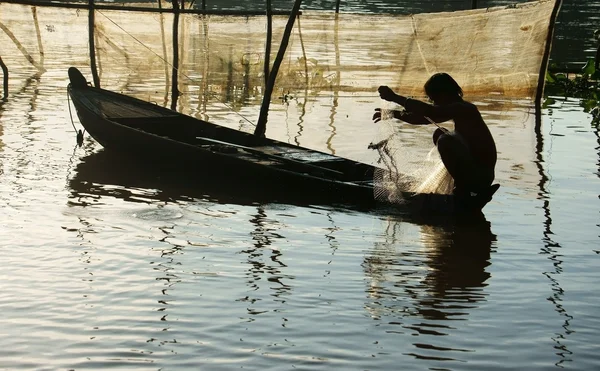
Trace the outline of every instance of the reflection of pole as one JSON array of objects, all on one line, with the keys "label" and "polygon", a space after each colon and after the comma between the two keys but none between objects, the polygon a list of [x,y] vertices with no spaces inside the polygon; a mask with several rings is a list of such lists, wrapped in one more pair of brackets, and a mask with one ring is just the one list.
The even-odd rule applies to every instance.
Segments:
[{"label": "reflection of pole", "polygon": [[4,100],[8,99],[8,81],[9,75],[7,66],[6,66],[1,57],[0,58],[0,66],[3,72],[3,90],[4,94],[3,99]]},{"label": "reflection of pole", "polygon": [[179,56],[178,39],[179,17],[179,7],[178,0],[172,0],[173,8],[174,12],[173,31],[172,39],[173,45],[173,55],[172,78],[172,94],[171,109],[176,111],[177,104],[178,92],[178,76],[177,72],[178,70]]},{"label": "reflection of pole", "polygon": [[334,124],[335,120],[335,116],[338,105],[339,93],[341,81],[340,53],[339,46],[339,14],[335,14],[334,35],[335,60],[336,64],[336,74],[335,81],[333,85],[333,100],[331,110],[330,121],[329,125],[331,129],[331,134],[327,140],[327,147],[335,156],[335,150],[332,145],[332,141],[336,133],[336,128]]},{"label": "reflection of pole", "polygon": [[305,75],[305,80],[304,97],[303,101],[301,105],[301,113],[299,117],[298,125],[299,129],[297,134],[295,138],[295,142],[299,147],[300,143],[299,139],[304,131],[304,118],[306,114],[306,107],[308,100],[309,81],[308,62],[305,48],[301,30],[300,16],[298,16],[298,34],[300,42],[304,63]]},{"label": "reflection of pole", "polygon": [[94,32],[95,26],[95,17],[94,0],[89,0],[89,21],[88,25],[90,56],[90,62],[92,74],[94,82],[94,86],[100,88],[100,80],[98,74],[96,65],[95,48]]},{"label": "reflection of pole", "polygon": [[[565,335],[571,332],[569,328],[570,322],[573,318],[566,310],[561,303],[565,292],[557,278],[552,277],[561,273],[563,269],[562,264],[563,261],[559,259],[560,255],[557,249],[563,247],[553,239],[552,222],[550,203],[550,199],[546,188],[549,178],[547,174],[547,170],[543,167],[544,162],[543,151],[544,148],[543,135],[541,131],[541,109],[536,109],[535,115],[536,121],[536,163],[540,176],[540,180],[538,184],[539,190],[539,198],[543,200],[542,208],[544,213],[544,228],[542,241],[544,245],[542,249],[542,253],[547,255],[552,264],[555,268],[553,272],[542,272],[551,282],[551,287],[554,294],[547,299],[553,303],[557,312],[565,318],[562,326],[565,330]],[[561,343],[560,339],[566,336],[551,337],[558,344],[553,347],[562,351],[556,354],[563,358],[556,365],[560,366],[566,360],[566,355],[571,354],[566,345]]]},{"label": "reflection of pole", "polygon": [[254,133],[254,135],[261,137],[265,137],[267,119],[271,96],[273,91],[277,75],[285,53],[291,34],[295,19],[298,14],[302,0],[295,0],[295,2],[286,25],[283,37],[271,71],[270,70],[267,86],[266,86],[260,111],[259,118]]}]

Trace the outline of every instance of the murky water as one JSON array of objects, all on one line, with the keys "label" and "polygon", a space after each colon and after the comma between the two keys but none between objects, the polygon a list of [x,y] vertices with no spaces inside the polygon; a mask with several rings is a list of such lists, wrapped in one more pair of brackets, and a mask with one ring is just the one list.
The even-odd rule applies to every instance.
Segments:
[{"label": "murky water", "polygon": [[[499,155],[497,180],[502,186],[485,211],[486,220],[478,223],[436,222],[386,213],[320,205],[294,205],[254,197],[243,187],[213,187],[185,174],[170,176],[149,172],[137,163],[111,156],[89,137],[77,148],[66,93],[68,66],[87,64],[87,36],[71,36],[88,20],[74,17],[63,24],[40,22],[45,49],[44,72],[39,72],[18,53],[1,54],[11,69],[10,96],[0,107],[0,253],[4,261],[0,276],[0,370],[36,369],[212,370],[249,369],[445,370],[554,369],[595,370],[600,368],[600,331],[599,244],[600,135],[576,101],[559,99],[541,112],[541,129],[536,131],[536,115],[528,99],[512,100],[475,99],[497,140]],[[379,133],[370,118],[380,99],[364,87],[366,80],[382,78],[375,70],[357,80],[362,89],[291,93],[283,100],[273,102],[267,134],[278,139],[369,162],[376,156],[365,148]],[[257,116],[258,93],[235,84],[228,92],[227,68],[215,68],[206,100],[197,85],[187,84],[180,102],[185,112],[247,131]],[[103,80],[109,88],[166,104],[163,67],[159,64],[144,66],[133,48],[127,64],[102,58]],[[427,153],[431,127],[400,127],[408,152],[417,158]],[[36,34],[13,23],[13,32],[38,61]],[[143,67],[148,81],[130,72]],[[368,62],[368,56],[356,53],[361,61]]]}]

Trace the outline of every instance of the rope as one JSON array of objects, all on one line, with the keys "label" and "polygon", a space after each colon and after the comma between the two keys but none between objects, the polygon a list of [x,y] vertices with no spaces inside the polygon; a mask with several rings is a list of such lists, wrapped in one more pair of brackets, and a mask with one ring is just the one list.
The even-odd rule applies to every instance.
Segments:
[{"label": "rope", "polygon": [[83,143],[83,138],[85,131],[85,127],[83,131],[81,130],[77,130],[74,123],[72,113],[69,93],[67,88],[67,97],[69,112],[71,123],[76,134],[77,144],[80,145]]},{"label": "rope", "polygon": [[[122,31],[133,39],[165,63],[189,80],[197,84],[199,83],[174,66],[137,38],[124,29],[118,24],[102,12],[98,10],[95,10]],[[211,91],[208,91],[209,94],[226,107],[231,111],[239,116],[250,124],[256,127],[256,124],[251,121],[240,113],[235,111],[231,106],[224,101],[219,98],[217,94]]]}]

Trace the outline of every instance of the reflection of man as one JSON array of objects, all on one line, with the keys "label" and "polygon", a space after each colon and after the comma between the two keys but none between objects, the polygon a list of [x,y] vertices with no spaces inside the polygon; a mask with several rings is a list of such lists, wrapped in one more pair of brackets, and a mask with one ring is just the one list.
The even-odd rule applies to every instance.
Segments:
[{"label": "reflection of man", "polygon": [[[454,194],[478,193],[488,190],[494,179],[497,154],[494,140],[477,107],[463,99],[463,91],[455,80],[449,75],[445,73],[436,73],[425,84],[424,89],[428,97],[433,101],[433,105],[396,94],[387,86],[379,86],[379,93],[382,99],[396,103],[404,107],[405,111],[393,111],[394,117],[410,124],[419,125],[443,122],[453,120],[455,124],[455,131],[451,132],[440,127],[433,133],[433,140],[448,171],[454,180],[455,186]],[[381,121],[381,109],[377,108],[372,119],[376,122]]]},{"label": "reflection of man", "polygon": [[[484,284],[491,275],[485,269],[490,263],[491,246],[497,237],[491,231],[489,222],[483,216],[479,218],[455,218],[451,221],[434,224],[421,224],[416,220],[390,220],[391,227],[385,228],[391,232],[388,243],[378,243],[370,254],[366,256],[363,266],[366,278],[370,283],[367,289],[367,294],[370,299],[364,306],[375,319],[384,316],[406,317],[409,312],[420,318],[442,320],[454,315],[466,315],[480,301],[485,300]],[[419,243],[424,249],[412,249],[409,254],[406,249],[406,241],[402,241],[397,234],[401,234],[403,228],[420,228]],[[454,305],[458,302],[470,302],[470,306],[458,308]],[[410,301],[414,310],[407,310]],[[449,311],[443,308],[454,308]]]},{"label": "reflection of man", "polygon": [[[476,218],[457,219],[452,225],[431,227],[427,237],[422,239],[423,243],[428,247],[428,259],[427,263],[431,270],[426,280],[431,284],[431,288],[437,297],[444,298],[449,294],[448,290],[461,295],[466,288],[471,296],[474,292],[469,289],[483,287],[485,282],[491,276],[485,269],[490,263],[490,255],[492,243],[497,239],[491,231],[489,222],[483,217]],[[471,298],[474,302],[478,300]]]}]

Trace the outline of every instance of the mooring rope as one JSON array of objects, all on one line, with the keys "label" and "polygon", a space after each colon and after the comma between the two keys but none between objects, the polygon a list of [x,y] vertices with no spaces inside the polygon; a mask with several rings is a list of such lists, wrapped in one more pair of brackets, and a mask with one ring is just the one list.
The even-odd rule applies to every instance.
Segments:
[{"label": "mooring rope", "polygon": [[68,93],[69,88],[68,86],[67,91],[67,97],[69,112],[71,123],[75,132],[76,132],[77,144],[81,145],[83,142],[83,137],[85,133],[85,127],[83,131],[81,129],[77,130],[75,126],[72,114],[70,98],[69,91]]}]

